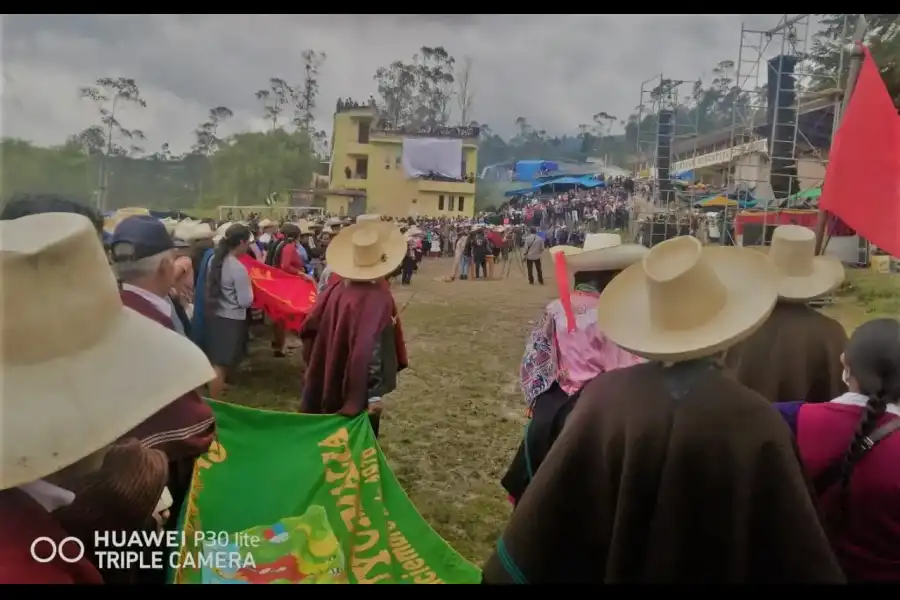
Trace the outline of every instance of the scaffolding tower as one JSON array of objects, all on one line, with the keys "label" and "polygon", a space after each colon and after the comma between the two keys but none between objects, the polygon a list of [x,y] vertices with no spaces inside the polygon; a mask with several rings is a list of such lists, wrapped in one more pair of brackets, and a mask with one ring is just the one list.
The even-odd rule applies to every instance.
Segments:
[{"label": "scaffolding tower", "polygon": [[[742,25],[733,93],[735,107],[732,113],[728,190],[741,200],[750,191],[763,211],[762,224],[770,224],[770,210],[800,208],[814,199],[823,182],[827,156],[839,117],[841,100],[840,79],[848,55],[843,45],[850,34],[846,15],[844,19],[843,39],[835,41],[841,44],[841,59],[836,73],[823,74],[813,70],[807,54],[811,40],[811,14],[784,15],[773,29],[753,30]],[[732,233],[739,208],[728,207],[725,212],[724,229]],[[772,229],[763,225],[761,235],[750,243],[769,244]],[[777,182],[773,187],[771,173],[774,165]],[[723,242],[729,236],[721,235]]]},{"label": "scaffolding tower", "polygon": [[[645,196],[643,205],[636,208],[632,221],[638,224],[648,221],[656,221],[657,226],[652,229],[651,240],[643,242],[652,245],[675,235],[688,234],[690,227],[689,219],[680,218],[676,190],[670,181],[677,177],[675,166],[677,161],[696,157],[699,132],[699,111],[692,112],[694,97],[692,87],[695,81],[669,78],[662,73],[641,83],[640,101],[637,107],[637,117],[636,156],[649,176],[649,193]],[[668,164],[668,182],[660,179],[661,158]],[[667,114],[669,124],[668,131],[660,130],[666,119]]]}]

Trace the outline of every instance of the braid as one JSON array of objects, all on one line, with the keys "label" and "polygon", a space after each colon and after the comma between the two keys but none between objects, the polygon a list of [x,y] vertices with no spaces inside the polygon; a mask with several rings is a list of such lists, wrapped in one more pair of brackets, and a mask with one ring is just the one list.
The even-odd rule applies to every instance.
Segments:
[{"label": "braid", "polygon": [[206,303],[207,309],[214,309],[217,305],[217,301],[221,294],[221,279],[224,260],[230,249],[228,246],[227,239],[223,238],[218,244],[210,261],[209,271],[207,277]]},{"label": "braid", "polygon": [[870,395],[850,444],[843,457],[840,470],[841,495],[840,500],[839,522],[843,525],[843,520],[846,515],[846,508],[849,496],[849,487],[854,468],[865,452],[868,437],[875,429],[880,419],[885,413],[891,398],[888,394],[881,393],[876,395]]}]

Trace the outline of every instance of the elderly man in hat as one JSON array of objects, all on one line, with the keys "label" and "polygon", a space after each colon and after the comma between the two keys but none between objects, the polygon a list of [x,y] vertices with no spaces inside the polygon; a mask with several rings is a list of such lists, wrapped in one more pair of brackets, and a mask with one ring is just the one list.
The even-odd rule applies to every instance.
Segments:
[{"label": "elderly man in hat", "polygon": [[[0,288],[4,317],[0,322],[0,336],[3,379],[0,406],[3,416],[3,451],[0,456],[0,583],[103,583],[88,554],[78,558],[79,545],[63,540],[77,533],[66,529],[56,512],[79,501],[72,490],[84,490],[83,480],[95,477],[111,456],[122,457],[121,451],[107,453],[111,445],[172,404],[172,399],[205,384],[214,374],[203,353],[183,337],[124,306],[93,223],[81,215],[66,213],[37,214],[0,223],[0,261],[5,285]],[[132,507],[106,505],[86,507],[94,511],[145,510],[148,518],[157,500],[145,505],[134,498]],[[159,482],[154,482],[151,497],[160,494]],[[136,469],[151,468],[151,464],[132,463]]]},{"label": "elderly man in hat", "polygon": [[[124,305],[164,328],[184,334],[176,306],[168,294],[174,281],[175,269],[176,245],[160,221],[150,216],[133,216],[123,220],[116,228],[110,250],[121,286],[121,300]],[[215,435],[215,420],[212,410],[193,388],[169,399],[170,403],[151,418],[134,428],[131,435],[143,441],[146,446],[159,448],[165,452],[170,462],[170,489],[173,495],[176,516],[189,486],[194,459],[206,452]]]},{"label": "elderly man in hat", "polygon": [[649,362],[600,374],[586,385],[561,434],[529,486],[482,574],[488,583],[839,583],[845,580],[825,534],[788,427],[762,396],[728,377],[722,366],[723,353],[758,329],[773,310],[778,296],[777,274],[766,256],[745,248],[704,246],[694,237],[682,236],[658,244],[641,260],[618,274],[598,297],[597,324],[613,344]]},{"label": "elderly man in hat", "polygon": [[837,258],[829,256],[815,256],[815,233],[810,229],[795,225],[783,225],[774,230],[768,255],[777,270],[778,302],[766,322],[751,336],[728,352],[727,363],[741,383],[763,395],[771,402],[788,401],[826,402],[847,391],[842,379],[843,365],[840,358],[848,339],[842,324],[810,307],[809,302],[827,294],[839,286],[844,278],[844,268]]},{"label": "elderly man in hat", "polygon": [[330,242],[326,256],[328,267],[332,272],[331,281],[318,298],[313,310],[303,323],[300,334],[306,368],[301,407],[301,412],[317,414],[340,414],[351,417],[369,411],[374,432],[378,436],[383,396],[395,389],[397,374],[407,366],[406,352],[395,304],[386,279],[400,264],[407,250],[407,239],[393,224],[381,221],[379,215],[364,215]]}]

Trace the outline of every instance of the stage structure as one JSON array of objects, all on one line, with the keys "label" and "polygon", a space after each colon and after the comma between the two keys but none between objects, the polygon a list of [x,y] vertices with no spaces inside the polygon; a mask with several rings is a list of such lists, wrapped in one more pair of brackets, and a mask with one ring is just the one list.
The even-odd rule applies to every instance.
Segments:
[{"label": "stage structure", "polygon": [[[675,161],[696,157],[699,132],[699,112],[692,110],[696,102],[695,82],[691,80],[673,79],[662,74],[642,82],[637,112],[638,120],[636,147],[636,155],[642,164],[640,169],[649,176],[650,192],[643,205],[636,210],[633,222],[654,222],[652,227],[643,226],[642,243],[650,246],[674,236],[688,233],[690,229],[689,215],[681,211],[674,182],[680,175],[674,168]],[[682,149],[677,156],[673,150],[676,146]]]},{"label": "stage structure", "polygon": [[[774,226],[791,222],[812,226],[808,221],[816,217],[803,209],[815,204],[824,179],[828,153],[839,116],[842,96],[840,77],[849,58],[849,52],[844,49],[836,73],[819,74],[805,57],[811,47],[815,14],[784,14],[774,28],[765,31],[742,28],[736,68],[729,155],[728,191],[740,197],[742,193],[751,193],[762,213],[749,216],[733,209],[725,210],[725,229],[735,233],[735,238],[745,245],[769,244]],[[843,49],[851,34],[850,25],[845,18],[843,39],[833,41]]]}]

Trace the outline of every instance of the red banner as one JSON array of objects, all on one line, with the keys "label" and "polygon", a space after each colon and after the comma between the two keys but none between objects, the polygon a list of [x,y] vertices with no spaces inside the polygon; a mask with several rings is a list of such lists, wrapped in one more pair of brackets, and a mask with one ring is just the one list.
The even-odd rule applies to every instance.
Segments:
[{"label": "red banner", "polygon": [[267,265],[246,254],[238,258],[248,271],[253,286],[254,296],[253,308],[264,312],[272,321],[284,324],[288,330],[298,331],[316,300],[316,283],[309,277],[291,275],[278,268]]}]

